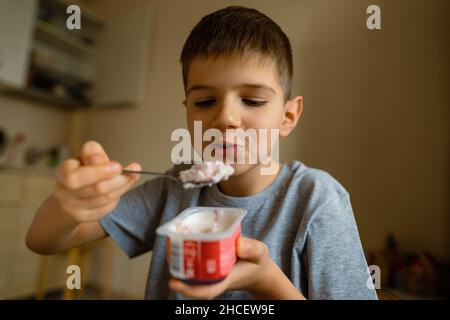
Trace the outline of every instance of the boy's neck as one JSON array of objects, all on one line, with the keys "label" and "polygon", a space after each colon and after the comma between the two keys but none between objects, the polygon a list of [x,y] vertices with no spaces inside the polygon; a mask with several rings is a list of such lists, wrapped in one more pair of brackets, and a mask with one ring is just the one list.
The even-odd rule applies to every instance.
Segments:
[{"label": "boy's neck", "polygon": [[272,165],[274,165],[276,169],[274,174],[270,175],[263,175],[260,173],[261,165],[256,165],[246,172],[238,176],[232,177],[228,180],[219,182],[219,187],[222,192],[228,196],[239,197],[249,196],[257,193],[262,191],[266,188],[275,180],[279,173],[280,169],[280,163],[273,161]]}]

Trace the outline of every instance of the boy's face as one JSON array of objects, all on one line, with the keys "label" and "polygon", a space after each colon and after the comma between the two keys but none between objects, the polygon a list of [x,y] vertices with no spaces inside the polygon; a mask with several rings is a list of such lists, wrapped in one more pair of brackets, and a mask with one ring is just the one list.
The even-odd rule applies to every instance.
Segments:
[{"label": "boy's face", "polygon": [[[197,58],[192,61],[188,73],[186,91],[186,98],[187,122],[191,137],[194,137],[194,121],[202,121],[202,133],[211,127],[222,131],[224,147],[215,149],[215,158],[225,161],[225,157],[230,155],[236,159],[237,150],[243,147],[245,158],[245,164],[232,164],[235,170],[235,177],[246,172],[257,164],[249,164],[249,152],[256,152],[249,150],[248,140],[240,141],[226,141],[225,133],[227,129],[241,129],[245,131],[249,129],[273,129],[278,129],[281,137],[287,136],[294,127],[301,112],[301,98],[297,97],[285,103],[283,91],[279,81],[275,65],[270,59],[260,60],[257,55],[248,54],[243,56],[221,56],[207,59]],[[266,144],[270,146],[270,130],[268,131]],[[212,142],[206,141],[202,144],[202,154],[205,147]],[[262,142],[258,138],[257,146],[258,150]],[[236,142],[232,145],[227,143]]]}]

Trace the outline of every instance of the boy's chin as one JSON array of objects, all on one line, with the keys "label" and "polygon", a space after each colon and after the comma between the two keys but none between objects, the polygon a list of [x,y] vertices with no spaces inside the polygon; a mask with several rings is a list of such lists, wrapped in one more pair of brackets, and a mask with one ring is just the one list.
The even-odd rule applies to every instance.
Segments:
[{"label": "boy's chin", "polygon": [[234,172],[233,176],[236,177],[238,177],[252,170],[257,169],[258,165],[256,164],[229,164],[234,168]]}]

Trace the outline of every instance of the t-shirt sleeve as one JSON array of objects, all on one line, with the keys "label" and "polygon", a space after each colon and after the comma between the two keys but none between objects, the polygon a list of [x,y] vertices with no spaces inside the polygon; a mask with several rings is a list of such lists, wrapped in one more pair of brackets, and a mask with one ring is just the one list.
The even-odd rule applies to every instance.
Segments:
[{"label": "t-shirt sleeve", "polygon": [[360,240],[354,216],[349,197],[347,193],[339,195],[335,193],[325,201],[318,205],[311,219],[306,238],[305,250],[303,252],[303,260],[306,267],[306,273],[308,280],[308,299],[350,299],[367,300],[378,299],[373,287],[363,249]]},{"label": "t-shirt sleeve", "polygon": [[129,257],[134,257],[152,250],[155,238],[155,230],[159,226],[162,212],[167,196],[167,180],[160,178],[156,178],[145,183],[129,191],[123,195],[115,209],[109,214],[99,221],[106,233],[110,235],[119,245]]}]

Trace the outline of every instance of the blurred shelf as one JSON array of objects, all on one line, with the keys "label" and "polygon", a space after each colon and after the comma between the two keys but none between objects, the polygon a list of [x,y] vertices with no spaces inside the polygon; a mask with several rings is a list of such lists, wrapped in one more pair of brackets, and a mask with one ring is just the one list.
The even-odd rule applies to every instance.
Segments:
[{"label": "blurred shelf", "polygon": [[70,74],[61,72],[54,70],[51,69],[45,66],[35,65],[34,64],[33,69],[37,72],[38,72],[42,73],[51,78],[57,80],[61,83],[69,85],[73,85],[82,84],[90,87],[91,85],[90,81],[74,74]]},{"label": "blurred shelf", "polygon": [[65,50],[75,50],[82,54],[92,54],[94,51],[92,47],[86,44],[83,40],[52,25],[46,22],[37,20],[35,27],[36,36],[52,44],[53,45]]},{"label": "blurred shelf", "polygon": [[55,171],[55,169],[47,168],[49,167],[42,167],[34,166],[36,167],[28,166],[12,166],[8,165],[0,164],[0,175],[3,174],[20,174],[25,175],[34,174],[47,176],[54,177]]},{"label": "blurred shelf", "polygon": [[37,88],[32,87],[28,87],[22,90],[14,90],[7,93],[13,95],[20,96],[50,103],[56,105],[72,108],[81,107],[87,107],[86,102],[73,100],[58,97],[44,90]]},{"label": "blurred shelf", "polygon": [[[0,80],[6,87],[0,86],[0,92],[9,94],[14,90],[15,95],[32,98],[37,102],[44,101],[53,105],[69,107],[83,107],[89,104],[97,107],[142,105],[146,98],[146,94],[150,48],[150,38],[154,13],[154,5],[149,1],[143,1],[141,5],[131,8],[105,20],[84,6],[89,6],[88,1],[66,0],[34,0],[32,1],[12,1],[7,12],[1,12],[0,19],[7,21],[10,26],[7,31],[0,28],[0,38],[8,39],[6,48],[1,48],[3,59],[0,63]],[[67,8],[70,4],[80,6],[82,14],[82,28],[71,30],[67,28]],[[109,1],[98,5],[98,11],[103,12],[109,5]],[[23,17],[23,19],[10,18],[17,16]]]}]

